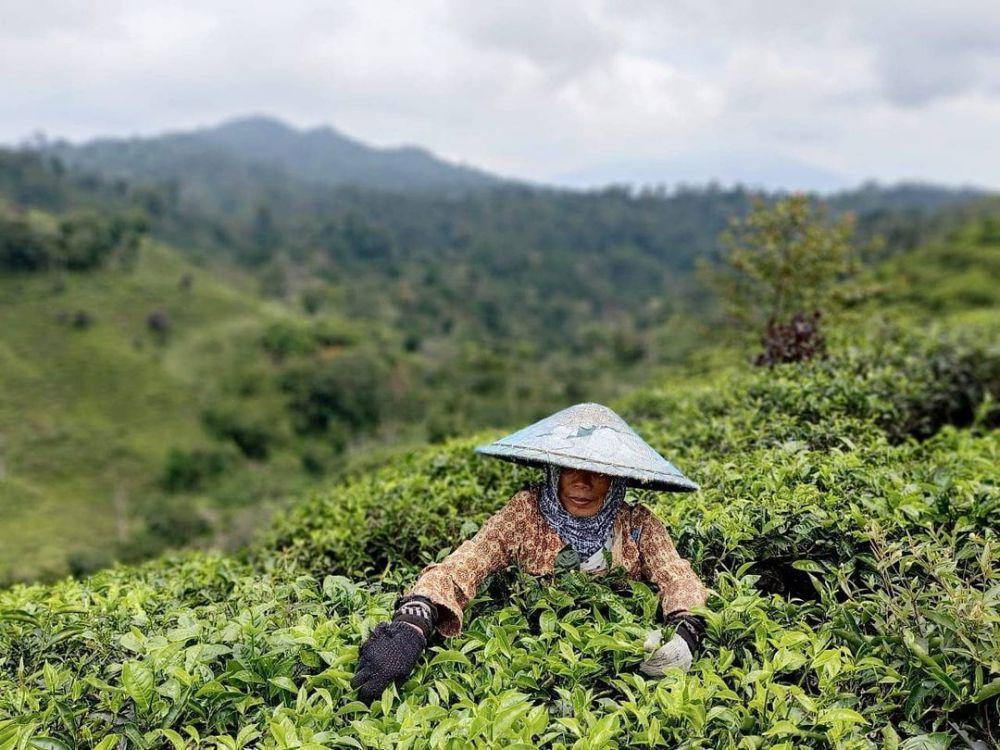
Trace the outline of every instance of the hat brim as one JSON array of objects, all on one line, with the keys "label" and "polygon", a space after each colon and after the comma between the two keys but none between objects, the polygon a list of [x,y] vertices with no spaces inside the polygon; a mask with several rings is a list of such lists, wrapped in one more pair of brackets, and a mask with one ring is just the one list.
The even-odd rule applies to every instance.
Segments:
[{"label": "hat brim", "polygon": [[592,471],[624,479],[626,484],[631,487],[659,491],[684,492],[692,492],[700,489],[698,484],[681,475],[672,475],[629,467],[593,458],[582,458],[528,446],[506,446],[494,443],[477,446],[475,452],[513,463],[541,468],[549,464],[569,468]]}]

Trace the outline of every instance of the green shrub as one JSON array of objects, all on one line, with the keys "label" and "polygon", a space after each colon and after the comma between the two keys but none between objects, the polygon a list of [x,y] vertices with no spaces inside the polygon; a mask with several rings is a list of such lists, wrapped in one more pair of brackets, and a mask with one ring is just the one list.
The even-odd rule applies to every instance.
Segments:
[{"label": "green shrub", "polygon": [[248,459],[265,460],[277,438],[274,426],[268,422],[264,416],[252,412],[238,404],[220,404],[207,409],[202,415],[202,420],[206,428],[217,438],[231,441]]},{"label": "green shrub", "polygon": [[[829,360],[752,372],[727,372],[693,384],[668,383],[628,399],[618,407],[647,439],[704,487],[694,494],[637,493],[663,517],[680,549],[710,585],[705,646],[690,672],[649,681],[636,671],[645,632],[655,621],[656,597],[646,585],[612,577],[596,580],[577,574],[539,580],[511,571],[495,577],[473,602],[463,635],[435,643],[410,679],[369,708],[355,701],[349,684],[359,645],[422,565],[450,550],[535,472],[476,456],[471,449],[485,434],[411,452],[386,466],[351,476],[284,513],[244,561],[192,554],[49,586],[17,586],[0,593],[0,747],[117,747],[505,747],[864,748],[948,748],[967,741],[996,745],[1000,694],[1000,543],[1000,496],[995,469],[1000,463],[1000,442],[986,419],[995,361],[987,348],[898,334],[854,348],[837,347]],[[974,417],[958,421],[934,404],[968,397]]]},{"label": "green shrub", "polygon": [[223,473],[232,463],[234,456],[228,451],[210,448],[199,448],[188,450],[173,448],[168,453],[160,483],[168,492],[189,492],[202,489],[207,482]]},{"label": "green shrub", "polygon": [[0,271],[19,272],[32,272],[48,268],[52,260],[51,248],[46,239],[33,230],[30,224],[24,219],[0,214]]},{"label": "green shrub", "polygon": [[261,335],[260,345],[275,362],[282,362],[291,355],[311,354],[316,349],[316,341],[309,327],[303,324],[290,321],[281,321],[270,324]]},{"label": "green shrub", "polygon": [[[928,438],[957,414],[962,425],[995,385],[989,379],[998,359],[983,350],[902,335],[895,341],[881,340],[875,348],[850,348],[823,362],[783,366],[761,375],[737,371],[685,392],[651,389],[627,400],[622,411],[654,445],[706,487],[699,494],[644,497],[682,525],[682,548],[714,558],[739,544],[744,554],[731,560],[732,569],[747,561],[762,558],[783,565],[821,547],[829,560],[851,556],[857,543],[840,534],[817,536],[817,528],[836,529],[844,520],[849,493],[880,492],[880,473],[901,465],[922,473],[920,462],[909,464],[915,449],[910,437]],[[318,573],[366,574],[388,564],[420,565],[454,544],[466,521],[481,522],[534,473],[477,456],[471,449],[492,436],[484,434],[406,455],[393,465],[320,493],[281,517],[271,534],[269,545],[289,552]],[[734,527],[742,533],[753,531],[759,547],[746,547],[746,538],[721,539],[718,527],[693,537],[691,531],[719,491],[731,494],[715,498],[724,516],[734,517],[742,497],[750,498]],[[959,404],[962,411],[941,406]]]},{"label": "green shrub", "polygon": [[[135,545],[141,551],[150,546],[160,549],[167,548],[178,548],[193,542],[210,531],[212,527],[191,502],[179,502],[175,500],[145,512],[144,514],[149,536],[153,536],[153,541]],[[143,559],[147,556],[143,552],[138,559]]]},{"label": "green shrub", "polygon": [[354,431],[366,431],[376,427],[383,415],[387,371],[384,362],[375,355],[362,352],[350,351],[327,361],[303,364],[283,374],[281,386],[289,398],[289,404],[297,430],[305,434],[323,433],[339,422]]},{"label": "green shrub", "polygon": [[312,354],[321,348],[341,347],[354,343],[356,339],[355,333],[350,329],[334,321],[326,320],[305,323],[292,320],[282,320],[271,324],[261,333],[260,344],[274,362],[280,363],[292,357]]},{"label": "green shrub", "polygon": [[[642,747],[691,743],[723,748],[744,747],[748,736],[771,748],[788,742],[817,747],[861,748],[927,734],[921,728],[957,704],[976,707],[989,701],[990,686],[976,686],[976,667],[987,677],[989,649],[997,646],[995,621],[949,624],[953,611],[942,610],[926,637],[907,630],[906,601],[875,600],[864,607],[847,606],[834,596],[821,603],[798,603],[758,593],[753,576],[720,575],[710,605],[705,651],[690,673],[652,681],[636,673],[643,637],[653,618],[656,599],[642,583],[612,589],[575,573],[547,582],[516,575],[499,580],[473,604],[468,628],[460,638],[434,645],[411,679],[369,709],[354,701],[348,684],[361,638],[391,610],[393,591],[332,576],[321,580],[276,563],[261,573],[224,559],[190,556],[130,570],[102,572],[85,584],[70,581],[48,589],[23,587],[6,593],[0,628],[4,658],[0,680],[0,738],[26,741],[32,737],[93,746],[107,737],[122,738],[131,746],[215,747],[241,740],[264,748],[446,746]],[[951,597],[934,590],[920,593],[921,604],[934,605]],[[984,593],[972,591],[962,607],[972,609]],[[937,655],[939,643],[959,647]]]},{"label": "green shrub", "polygon": [[141,238],[146,231],[145,223],[136,217],[111,215],[107,216],[91,212],[76,212],[62,216],[54,233],[34,226],[26,219],[0,213],[0,271],[31,272],[55,268],[64,268],[71,271],[87,271],[103,266],[111,257],[117,257],[123,266],[129,266],[135,259]]},{"label": "green shrub", "polygon": [[139,240],[146,229],[142,221],[134,218],[102,215],[90,212],[78,212],[67,216],[61,220],[54,242],[54,259],[58,265],[72,271],[86,271],[102,266],[112,255],[118,255],[126,265],[130,263],[138,249]]}]

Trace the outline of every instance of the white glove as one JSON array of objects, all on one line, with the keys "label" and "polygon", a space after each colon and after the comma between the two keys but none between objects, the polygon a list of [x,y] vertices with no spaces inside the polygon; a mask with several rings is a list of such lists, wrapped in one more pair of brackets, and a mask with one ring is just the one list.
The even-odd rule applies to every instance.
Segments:
[{"label": "white glove", "polygon": [[654,630],[649,632],[643,646],[644,650],[651,653],[639,666],[640,671],[649,676],[656,677],[662,677],[669,668],[676,667],[685,672],[689,670],[693,660],[692,654],[686,641],[679,635],[675,634],[667,644],[660,646],[662,639],[662,630]]}]

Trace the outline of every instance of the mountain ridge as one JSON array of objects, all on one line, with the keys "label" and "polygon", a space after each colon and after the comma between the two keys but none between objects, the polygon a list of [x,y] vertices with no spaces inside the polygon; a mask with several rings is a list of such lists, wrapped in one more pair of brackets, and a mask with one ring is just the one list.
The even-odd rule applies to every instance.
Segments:
[{"label": "mountain ridge", "polygon": [[[488,190],[509,189],[573,196],[623,191],[635,195],[673,195],[700,189],[775,194],[804,191],[832,204],[851,203],[851,195],[882,193],[893,203],[909,204],[913,198],[922,207],[963,202],[992,194],[988,189],[972,185],[944,185],[916,180],[888,182],[864,181],[853,185],[844,177],[806,168],[795,187],[776,187],[773,179],[719,179],[728,158],[724,153],[712,156],[717,168],[698,180],[691,158],[670,162],[652,160],[603,165],[619,172],[606,183],[595,182],[588,167],[549,182],[536,182],[497,175],[475,166],[443,159],[421,145],[372,146],[327,124],[298,128],[270,114],[257,113],[230,118],[217,124],[151,135],[101,136],[78,142],[61,139],[30,144],[27,149],[58,158],[77,173],[136,183],[172,186],[190,207],[210,205],[228,210],[241,206],[324,202],[332,191],[355,190],[460,197]],[[755,168],[766,169],[769,157],[752,161]]]},{"label": "mountain ridge", "polygon": [[387,147],[371,146],[328,125],[299,129],[269,115],[254,114],[226,120],[216,125],[149,136],[101,137],[75,144],[61,139],[45,147],[46,151],[61,158],[72,166],[126,179],[172,178],[182,180],[186,169],[201,167],[242,171],[260,169],[282,173],[289,177],[334,187],[349,186],[387,190],[405,190],[466,191],[502,185],[509,181],[472,167],[444,160],[425,148],[409,144]]}]

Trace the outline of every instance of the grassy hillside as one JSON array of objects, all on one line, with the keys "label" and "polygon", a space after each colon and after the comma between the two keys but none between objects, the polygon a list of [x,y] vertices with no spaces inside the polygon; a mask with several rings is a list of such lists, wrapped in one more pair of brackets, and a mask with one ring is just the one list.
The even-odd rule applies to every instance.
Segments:
[{"label": "grassy hillside", "polygon": [[[180,503],[156,488],[168,450],[174,446],[205,444],[209,439],[201,423],[201,412],[211,391],[204,374],[230,369],[231,349],[241,329],[257,330],[283,313],[232,284],[190,265],[171,249],[150,241],[142,248],[135,267],[85,273],[0,275],[0,452],[3,474],[0,483],[0,504],[4,509],[4,539],[0,549],[0,579],[65,572],[69,563],[86,566],[114,546],[130,542],[154,504]],[[167,332],[151,331],[148,318],[158,312],[170,324]]]},{"label": "grassy hillside", "polygon": [[993,209],[987,216],[959,227],[946,238],[934,241],[887,261],[876,268],[874,276],[882,287],[883,300],[894,308],[903,310],[912,317],[927,320],[963,313],[967,319],[990,317],[1000,303],[1000,289],[997,284],[1000,273],[1000,207],[995,202],[983,204],[981,210]]},{"label": "grassy hillside", "polygon": [[[411,452],[305,498],[240,559],[190,554],[48,586],[17,586],[0,594],[0,747],[160,747],[509,747],[920,748],[993,747],[1000,739],[1000,557],[1000,490],[997,486],[1000,362],[996,304],[957,295],[936,311],[893,284],[879,304],[895,298],[890,315],[878,315],[874,303],[832,336],[829,359],[765,370],[732,365],[702,376],[670,378],[614,404],[658,448],[704,487],[692,495],[638,493],[668,524],[679,548],[712,588],[705,648],[691,672],[648,681],[636,672],[643,638],[654,617],[655,597],[643,584],[594,582],[579,574],[538,581],[508,571],[476,598],[463,636],[436,644],[411,678],[370,709],[354,701],[348,684],[360,641],[389,612],[396,591],[430,561],[466,537],[532,473],[472,455],[481,434]],[[976,233],[955,239],[949,252],[983,268],[996,257],[997,242]]]}]

